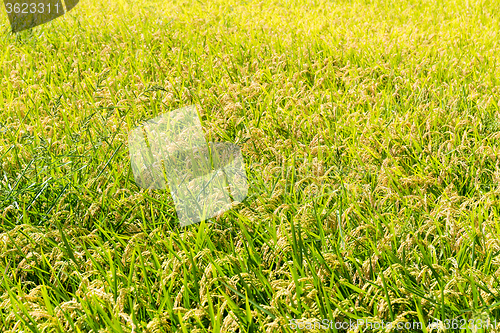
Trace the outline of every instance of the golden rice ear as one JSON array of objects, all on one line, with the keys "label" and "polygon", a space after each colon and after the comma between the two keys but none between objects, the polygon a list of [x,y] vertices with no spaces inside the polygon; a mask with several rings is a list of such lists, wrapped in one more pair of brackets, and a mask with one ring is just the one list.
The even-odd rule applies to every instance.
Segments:
[{"label": "golden rice ear", "polygon": [[79,0],[66,0],[64,4],[59,0],[4,0],[4,4],[6,9],[8,18],[11,25],[12,32],[19,32],[48,22],[63,15],[68,11],[75,7]]},{"label": "golden rice ear", "polygon": [[165,184],[166,180],[161,177],[163,172],[162,167],[159,163],[155,163],[143,170],[142,169],[136,180],[137,185],[143,188],[158,189],[165,188],[166,186]]}]

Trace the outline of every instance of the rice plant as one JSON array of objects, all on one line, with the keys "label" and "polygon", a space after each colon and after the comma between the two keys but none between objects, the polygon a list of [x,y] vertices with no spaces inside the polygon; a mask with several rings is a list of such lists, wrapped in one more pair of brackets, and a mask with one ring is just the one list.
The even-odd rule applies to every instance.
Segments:
[{"label": "rice plant", "polygon": [[[1,332],[348,332],[397,332],[398,328],[343,328],[334,324],[355,321],[423,324],[404,332],[494,332],[500,312],[500,208],[500,134],[499,5],[492,0],[404,0],[398,1],[256,0],[154,0],[102,2],[82,1],[63,17],[12,35],[6,14],[2,14],[0,48],[0,326]],[[142,189],[135,181],[130,164],[127,138],[129,131],[148,120],[187,105],[197,105],[207,142],[230,142],[240,147],[247,166],[248,196],[242,203],[217,217],[181,228],[169,190]],[[333,323],[326,328],[315,326],[317,322]]]}]

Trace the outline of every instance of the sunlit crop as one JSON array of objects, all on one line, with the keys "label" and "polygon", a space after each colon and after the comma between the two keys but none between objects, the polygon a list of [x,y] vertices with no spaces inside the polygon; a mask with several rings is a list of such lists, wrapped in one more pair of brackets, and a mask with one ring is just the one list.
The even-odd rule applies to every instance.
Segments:
[{"label": "sunlit crop", "polygon": [[[0,332],[291,332],[290,319],[308,322],[325,319],[337,322],[359,319],[426,323],[433,320],[495,318],[500,315],[500,168],[499,35],[500,8],[495,1],[455,0],[277,1],[196,0],[174,1],[82,1],[66,15],[30,30],[12,35],[5,12],[1,17],[0,63]],[[196,105],[207,141],[239,144],[247,167],[249,194],[243,203],[213,219],[181,228],[169,190],[145,190],[136,185],[130,164],[127,138],[129,131],[151,118],[188,105]]]}]

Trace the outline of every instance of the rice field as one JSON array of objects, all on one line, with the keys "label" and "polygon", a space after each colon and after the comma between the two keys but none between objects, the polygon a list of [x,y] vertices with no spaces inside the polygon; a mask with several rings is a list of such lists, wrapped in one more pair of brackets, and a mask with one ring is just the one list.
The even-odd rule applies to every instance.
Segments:
[{"label": "rice field", "polygon": [[[500,310],[500,99],[499,40],[500,8],[495,1],[481,0],[352,0],[266,0],[178,0],[104,1],[83,0],[64,17],[13,35],[4,10],[0,22],[0,332],[426,332],[495,332]],[[247,168],[249,191],[246,200],[218,217],[181,228],[170,191],[143,189],[136,184],[130,165],[127,134],[146,120],[187,105],[197,106],[207,141],[228,142],[239,145]],[[417,328],[341,327],[350,320],[423,324]],[[318,322],[333,323],[320,328]]]}]

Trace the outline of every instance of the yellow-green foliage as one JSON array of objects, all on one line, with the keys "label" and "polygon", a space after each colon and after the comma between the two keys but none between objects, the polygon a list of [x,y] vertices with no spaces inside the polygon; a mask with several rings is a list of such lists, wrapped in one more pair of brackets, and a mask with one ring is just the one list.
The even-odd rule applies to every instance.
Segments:
[{"label": "yellow-green foliage", "polygon": [[[242,1],[231,0],[141,1],[82,1],[69,14],[34,29],[11,35],[5,14],[0,42],[0,331],[4,332],[290,332],[289,319],[342,321],[361,318],[377,321],[427,322],[436,320],[494,318],[499,315],[500,192],[499,141],[499,7],[495,1],[454,0],[434,1]],[[180,229],[169,192],[142,190],[135,185],[129,163],[126,134],[135,126],[164,112],[196,103],[208,141],[230,141],[241,145],[248,169],[250,189],[248,200],[217,218]]]}]

